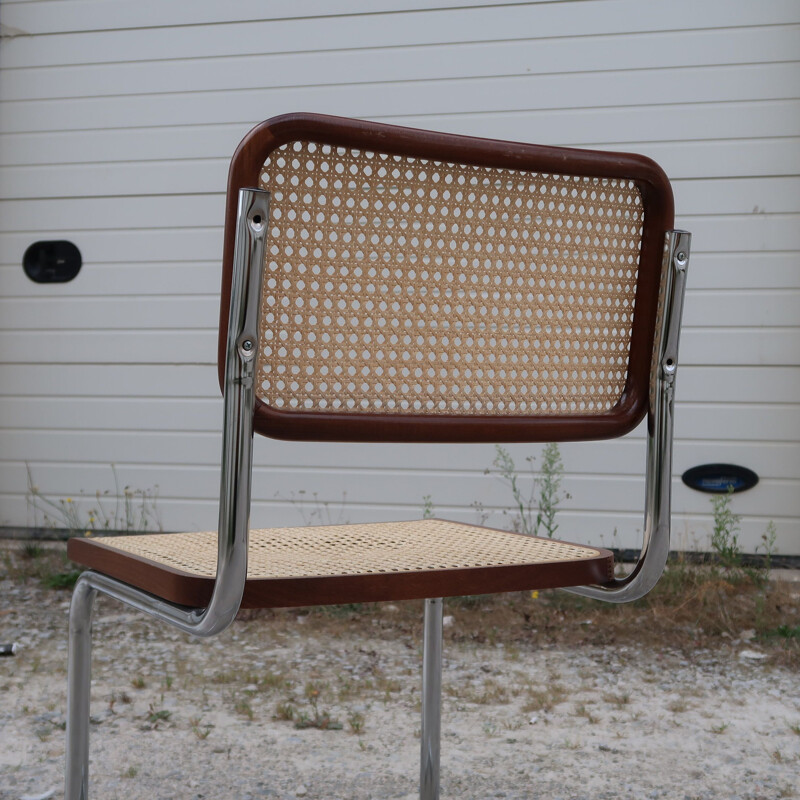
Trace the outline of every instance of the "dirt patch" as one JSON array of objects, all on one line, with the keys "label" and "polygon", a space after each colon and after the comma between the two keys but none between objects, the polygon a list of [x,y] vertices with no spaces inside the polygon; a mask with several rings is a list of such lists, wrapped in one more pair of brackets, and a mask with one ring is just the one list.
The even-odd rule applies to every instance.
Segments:
[{"label": "dirt patch", "polygon": [[[797,625],[798,585],[775,585],[758,595],[761,632],[735,608],[749,592],[722,584],[687,602],[645,604],[615,610],[561,594],[456,599],[448,602],[443,687],[442,796],[462,799],[583,798],[751,799],[793,797],[800,758],[800,680],[796,666],[796,639],[761,633]],[[96,611],[91,740],[92,797],[105,799],[250,798],[366,800],[415,797],[419,758],[421,603],[244,614],[226,633],[209,641],[189,637],[101,597]],[[42,588],[41,581],[64,565],[57,553],[24,558],[15,549],[5,560],[5,576],[0,583],[0,640],[19,643],[17,656],[0,659],[0,798],[12,800],[53,790],[62,797],[68,593]],[[714,608],[723,599],[727,608],[723,623]]]}]

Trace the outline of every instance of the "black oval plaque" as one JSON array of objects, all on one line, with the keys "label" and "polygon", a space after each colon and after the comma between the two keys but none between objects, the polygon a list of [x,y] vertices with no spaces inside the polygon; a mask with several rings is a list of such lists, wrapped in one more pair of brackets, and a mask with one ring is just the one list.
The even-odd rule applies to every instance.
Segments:
[{"label": "black oval plaque", "polygon": [[759,477],[754,471],[739,465],[715,463],[696,466],[689,469],[683,473],[682,478],[685,485],[702,492],[718,494],[724,494],[730,491],[734,493],[744,491],[753,487],[758,483]]},{"label": "black oval plaque", "polygon": [[73,279],[81,269],[82,259],[79,249],[72,242],[60,240],[61,241],[39,241],[32,244],[27,248],[23,258],[23,268],[26,274],[32,281],[40,283],[50,283],[67,282]]}]

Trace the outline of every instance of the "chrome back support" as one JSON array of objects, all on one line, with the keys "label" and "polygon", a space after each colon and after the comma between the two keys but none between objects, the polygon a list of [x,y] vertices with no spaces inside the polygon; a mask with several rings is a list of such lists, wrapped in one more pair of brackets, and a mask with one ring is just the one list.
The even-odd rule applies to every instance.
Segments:
[{"label": "chrome back support", "polygon": [[629,574],[603,586],[572,587],[565,591],[614,603],[629,602],[640,598],[652,590],[662,573],[670,550],[671,478],[674,392],[678,360],[678,348],[686,278],[692,235],[686,231],[674,230],[666,233],[665,262],[663,268],[666,272],[663,293],[663,311],[656,335],[657,349],[654,354],[655,390],[648,420],[645,491],[645,515],[642,549],[637,563]]}]

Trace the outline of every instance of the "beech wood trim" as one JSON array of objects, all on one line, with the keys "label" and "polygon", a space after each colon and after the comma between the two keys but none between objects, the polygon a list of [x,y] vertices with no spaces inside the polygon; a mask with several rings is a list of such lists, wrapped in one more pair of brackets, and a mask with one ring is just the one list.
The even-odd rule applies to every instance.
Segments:
[{"label": "beech wood trim", "polygon": [[300,140],[457,163],[570,175],[634,180],[642,195],[644,223],[627,380],[620,401],[608,412],[593,415],[489,417],[483,416],[413,415],[368,413],[292,412],[274,410],[255,398],[254,431],[274,438],[325,441],[454,442],[564,441],[609,438],[624,435],[638,424],[648,410],[650,369],[665,231],[674,226],[673,196],[667,176],[653,160],[639,155],[536,145],[426,131],[372,122],[298,112],[275,117],[259,124],[245,136],[232,158],[228,180],[218,352],[219,385],[223,382],[238,193],[241,188],[257,187],[264,162],[272,151],[286,142]]},{"label": "beech wood trim", "polygon": [[[599,548],[597,558],[521,565],[353,575],[274,579],[247,579],[241,608],[274,608],[368,602],[393,601],[552,588],[609,582],[613,577],[613,553]],[[176,604],[199,608],[208,606],[215,578],[195,576],[115,549],[93,540],[73,538],[68,541],[68,557],[77,563],[127,583]]]}]

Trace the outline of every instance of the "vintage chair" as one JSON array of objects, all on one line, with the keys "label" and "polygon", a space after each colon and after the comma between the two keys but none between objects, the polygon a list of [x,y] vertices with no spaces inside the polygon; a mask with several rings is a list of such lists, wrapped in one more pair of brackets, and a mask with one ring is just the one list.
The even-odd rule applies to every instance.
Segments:
[{"label": "vintage chair", "polygon": [[[442,597],[558,586],[616,603],[636,599],[655,585],[669,550],[672,413],[680,318],[691,235],[673,229],[672,189],[660,168],[645,157],[493,141],[309,114],[290,114],[264,122],[246,136],[233,157],[229,178],[223,268],[219,361],[224,407],[219,532],[71,539],[69,557],[89,568],[76,583],[70,614],[66,798],[88,797],[88,734],[92,605],[99,591],[197,636],[211,636],[230,625],[240,607],[279,607],[426,598],[424,608],[421,799],[439,796],[439,757]],[[252,433],[297,440],[396,442],[531,442],[599,439],[622,436],[648,414],[644,543],[638,564],[625,579],[614,578],[613,555],[605,550],[440,520],[249,531]]]}]

